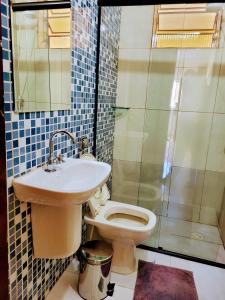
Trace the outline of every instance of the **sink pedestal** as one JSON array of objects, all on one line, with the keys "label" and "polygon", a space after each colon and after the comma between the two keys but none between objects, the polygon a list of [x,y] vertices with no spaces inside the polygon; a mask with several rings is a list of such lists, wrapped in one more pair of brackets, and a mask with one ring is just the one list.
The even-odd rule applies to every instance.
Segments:
[{"label": "sink pedestal", "polygon": [[35,258],[45,258],[49,259],[54,258],[63,258],[68,257],[75,253],[78,249],[80,245],[81,241],[82,212],[82,205],[60,206],[53,206],[41,205],[32,203],[31,209],[33,245],[34,255]]}]

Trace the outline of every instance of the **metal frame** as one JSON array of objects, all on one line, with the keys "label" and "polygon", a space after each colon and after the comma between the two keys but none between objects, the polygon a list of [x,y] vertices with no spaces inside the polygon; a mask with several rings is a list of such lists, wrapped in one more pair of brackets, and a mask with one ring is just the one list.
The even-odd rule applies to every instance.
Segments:
[{"label": "metal frame", "polygon": [[[163,0],[159,1],[155,0],[151,1],[152,0],[98,0],[98,26],[97,31],[96,66],[96,84],[95,101],[94,124],[94,133],[93,152],[95,156],[96,154],[97,132],[98,105],[98,100],[99,90],[98,92],[99,84],[99,70],[100,42],[100,38],[101,30],[100,32],[101,22],[101,7],[122,6],[135,6],[148,5],[171,4],[184,4],[185,1],[171,0]],[[156,252],[184,259],[201,263],[208,265],[225,269],[225,264],[223,264],[207,260],[192,256],[185,255],[180,253],[172,252],[164,249],[160,247],[156,248],[150,247],[145,245],[141,245],[137,247],[143,249],[150,251]],[[191,3],[206,3],[204,0],[192,0]],[[207,3],[224,3],[225,1],[217,0],[219,1],[208,1]],[[185,2],[185,3],[190,4],[189,2]]]},{"label": "metal frame", "polygon": [[95,100],[94,117],[93,136],[93,155],[96,156],[97,148],[97,130],[98,112],[98,105],[99,87],[99,72],[100,54],[100,47],[101,29],[101,7],[99,6],[98,8],[97,35],[96,57],[96,69],[95,88]]},{"label": "metal frame", "polygon": [[[160,0],[162,1],[154,0],[98,0],[98,5],[102,7],[107,6],[133,6],[150,5],[169,4],[190,4],[190,2],[186,0],[187,1],[171,0]],[[196,3],[224,3],[224,1],[223,0],[213,1],[207,1],[207,2],[203,0],[191,0],[191,4]]]},{"label": "metal frame", "polygon": [[70,0],[54,0],[56,1],[51,1],[33,2],[14,3],[11,4],[11,5],[13,12],[36,10],[42,10],[55,9],[59,9],[70,8],[71,6]]}]

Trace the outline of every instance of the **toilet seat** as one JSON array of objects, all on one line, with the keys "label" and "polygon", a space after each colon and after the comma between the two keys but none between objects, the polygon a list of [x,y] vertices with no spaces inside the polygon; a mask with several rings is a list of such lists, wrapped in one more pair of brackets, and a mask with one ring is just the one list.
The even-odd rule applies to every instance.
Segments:
[{"label": "toilet seat", "polygon": [[[147,209],[128,204],[113,201],[109,200],[105,205],[101,207],[97,215],[95,216],[86,215],[84,218],[85,222],[91,225],[98,226],[96,225],[104,224],[104,225],[120,229],[124,229],[129,230],[133,232],[147,232],[153,228],[155,224],[156,220],[156,215]],[[134,222],[126,222],[128,221],[122,222],[116,222],[109,218],[114,214],[120,214],[131,217],[129,218],[135,217],[142,222],[142,226],[138,225],[134,226]]]},{"label": "toilet seat", "polygon": [[[152,232],[156,224],[156,217],[154,213],[147,209],[140,207],[110,200],[110,194],[106,184],[99,188],[93,196],[88,201],[90,212],[84,216],[85,223],[92,226],[88,226],[88,230],[90,234],[89,239],[93,239],[93,235],[97,235],[97,239],[102,239],[112,244],[113,250],[112,271],[121,274],[129,274],[135,271],[137,267],[137,261],[135,255],[136,245],[140,244],[148,238]],[[94,156],[90,154],[80,158],[95,160]]]}]

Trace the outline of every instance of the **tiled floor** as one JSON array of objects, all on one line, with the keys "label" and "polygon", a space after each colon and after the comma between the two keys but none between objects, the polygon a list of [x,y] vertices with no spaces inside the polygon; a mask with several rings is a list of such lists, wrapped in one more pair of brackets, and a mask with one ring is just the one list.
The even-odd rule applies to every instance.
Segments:
[{"label": "tiled floor", "polygon": [[192,222],[166,217],[160,217],[160,228],[159,225],[155,229],[155,233],[151,237],[150,241],[146,241],[145,244],[150,246],[157,247],[159,246],[166,250],[167,250],[201,258],[212,261],[215,261],[221,263],[225,263],[225,252],[218,228],[214,226]]},{"label": "tiled floor", "polygon": [[[176,258],[140,249],[137,249],[137,258],[163,265],[172,266],[178,268],[189,270],[193,272],[197,290],[198,292],[199,300],[225,300],[225,270],[197,263]],[[77,263],[74,261],[64,273],[56,285],[45,300],[81,300],[82,298],[78,295],[77,290],[78,272]],[[136,278],[136,273],[126,276],[112,273],[111,282],[116,283],[115,291],[113,297],[109,297],[106,299],[119,300],[133,300],[133,294]]]}]

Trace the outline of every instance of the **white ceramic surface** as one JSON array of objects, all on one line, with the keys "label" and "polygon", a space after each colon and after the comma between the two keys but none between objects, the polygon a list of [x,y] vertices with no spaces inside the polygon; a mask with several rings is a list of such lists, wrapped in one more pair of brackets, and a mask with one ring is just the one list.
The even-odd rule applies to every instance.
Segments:
[{"label": "white ceramic surface", "polygon": [[[139,207],[127,204],[111,201],[107,201],[106,205],[102,207],[99,213],[94,217],[87,215],[84,218],[86,223],[95,227],[101,238],[111,243],[114,251],[112,265],[112,270],[117,273],[122,274],[129,274],[135,271],[137,267],[135,255],[136,246],[149,238],[156,224],[156,217],[154,213],[149,210]],[[114,220],[110,220],[110,216],[114,214],[120,214],[124,215],[124,221],[116,222]],[[145,225],[141,222],[138,226],[131,222],[127,222],[126,215],[130,218],[136,218],[145,222]]]},{"label": "white ceramic surface", "polygon": [[100,162],[68,158],[64,164],[60,164],[56,172],[49,173],[40,168],[32,172],[13,180],[13,185],[16,197],[21,201],[34,203],[51,206],[65,206],[75,204],[81,204],[87,201],[90,196],[94,193],[97,188],[105,183],[111,171],[111,166],[105,163],[101,162]]},{"label": "white ceramic surface", "polygon": [[178,118],[176,136],[174,156],[174,164],[175,166],[191,168],[195,169],[204,170],[206,165],[208,146],[210,136],[210,132],[212,121],[212,114],[208,113],[184,112],[178,112]]},{"label": "white ceramic surface", "polygon": [[119,47],[123,48],[146,49],[151,47],[152,25],[153,20],[154,6],[148,5],[150,6],[134,6],[122,7],[121,14],[120,38]]}]

